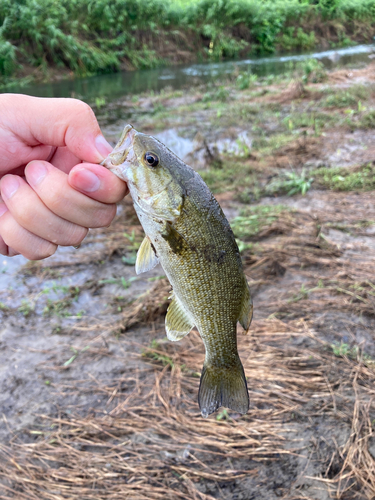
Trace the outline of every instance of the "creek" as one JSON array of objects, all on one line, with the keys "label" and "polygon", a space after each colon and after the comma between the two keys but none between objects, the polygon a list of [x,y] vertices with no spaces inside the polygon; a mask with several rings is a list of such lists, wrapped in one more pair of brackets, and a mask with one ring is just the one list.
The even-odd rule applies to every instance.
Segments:
[{"label": "creek", "polygon": [[291,69],[297,62],[313,58],[321,60],[328,69],[333,69],[339,66],[355,66],[368,63],[370,58],[375,56],[375,45],[359,45],[350,47],[310,53],[259,57],[234,61],[210,62],[180,66],[166,67],[145,70],[127,71],[61,81],[31,85],[18,88],[12,86],[12,92],[20,93],[42,97],[72,97],[81,99],[87,102],[93,102],[99,98],[103,99],[107,102],[128,95],[152,91],[156,92],[168,87],[179,89],[210,82],[217,83],[237,71],[250,71],[259,76],[282,74]]}]

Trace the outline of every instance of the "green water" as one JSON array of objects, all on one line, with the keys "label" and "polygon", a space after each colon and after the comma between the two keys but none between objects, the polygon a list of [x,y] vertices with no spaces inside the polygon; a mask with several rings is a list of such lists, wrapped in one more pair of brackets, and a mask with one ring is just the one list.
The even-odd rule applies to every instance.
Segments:
[{"label": "green water", "polygon": [[370,58],[375,50],[375,45],[359,45],[353,47],[312,53],[281,56],[274,56],[234,61],[227,61],[216,63],[205,63],[148,70],[128,71],[101,75],[85,78],[33,85],[20,88],[13,87],[11,91],[42,97],[72,97],[79,98],[88,102],[94,102],[98,98],[104,98],[107,102],[123,96],[137,94],[149,91],[159,91],[167,86],[177,89],[209,82],[219,83],[230,75],[238,68],[242,71],[250,70],[260,76],[264,76],[272,74],[280,74],[290,69],[291,63],[310,58],[316,58],[320,60],[330,69],[338,65],[343,66],[370,62]]}]

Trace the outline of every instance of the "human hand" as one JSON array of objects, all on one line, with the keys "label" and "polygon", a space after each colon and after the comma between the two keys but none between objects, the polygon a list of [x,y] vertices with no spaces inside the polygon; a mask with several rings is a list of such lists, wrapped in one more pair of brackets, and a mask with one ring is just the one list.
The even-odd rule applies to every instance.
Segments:
[{"label": "human hand", "polygon": [[0,94],[0,254],[11,256],[21,254],[32,260],[43,259],[53,254],[59,246],[79,245],[86,235],[89,228],[109,226],[116,212],[116,203],[121,200],[128,191],[126,184],[105,168],[98,164],[113,150],[102,135],[94,114],[88,105],[76,99],[45,99],[13,94]]}]

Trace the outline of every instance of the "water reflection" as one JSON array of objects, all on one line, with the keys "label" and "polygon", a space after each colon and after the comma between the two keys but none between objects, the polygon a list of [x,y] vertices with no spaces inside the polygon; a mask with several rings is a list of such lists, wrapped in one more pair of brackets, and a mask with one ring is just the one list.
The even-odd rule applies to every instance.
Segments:
[{"label": "water reflection", "polygon": [[218,63],[205,63],[182,66],[133,71],[125,71],[117,73],[94,76],[93,77],[27,86],[19,89],[12,88],[12,92],[20,92],[31,95],[43,97],[75,97],[91,102],[100,97],[110,100],[126,95],[149,91],[159,91],[167,86],[178,89],[212,81],[219,82],[220,78],[232,73],[237,66],[242,70],[249,69],[260,76],[285,72],[290,66],[291,62],[312,58],[319,59],[330,69],[338,65],[351,65],[369,61],[369,55],[375,51],[375,45],[360,45],[341,49],[302,54],[264,57],[233,61],[225,61]]}]

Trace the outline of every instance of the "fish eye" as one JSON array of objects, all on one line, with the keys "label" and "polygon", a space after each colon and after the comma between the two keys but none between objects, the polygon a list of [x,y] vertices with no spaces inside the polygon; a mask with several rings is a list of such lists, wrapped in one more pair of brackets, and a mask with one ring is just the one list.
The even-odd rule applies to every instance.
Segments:
[{"label": "fish eye", "polygon": [[156,167],[159,163],[159,158],[156,154],[151,152],[147,152],[144,157],[145,160],[148,165],[152,167]]}]

